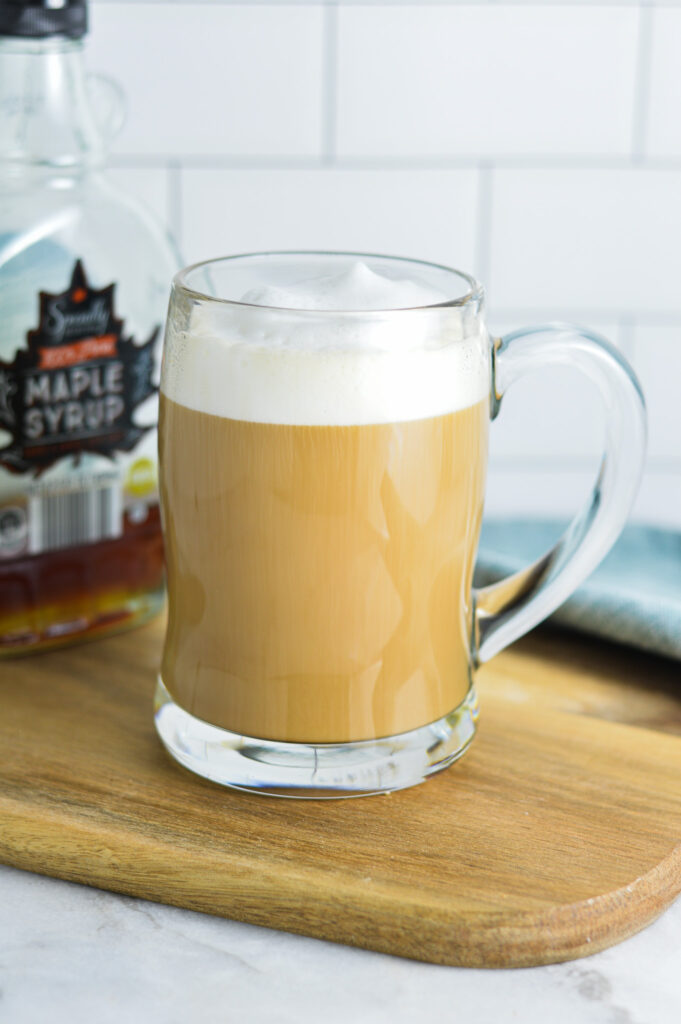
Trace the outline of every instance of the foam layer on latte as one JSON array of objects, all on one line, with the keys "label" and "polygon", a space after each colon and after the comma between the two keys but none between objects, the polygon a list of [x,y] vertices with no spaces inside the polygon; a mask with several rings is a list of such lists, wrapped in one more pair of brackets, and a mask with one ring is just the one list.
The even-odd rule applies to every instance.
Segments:
[{"label": "foam layer on latte", "polygon": [[372,271],[365,263],[358,261],[341,273],[308,279],[285,286],[266,286],[250,290],[243,295],[242,301],[262,306],[302,310],[335,311],[378,311],[419,307],[442,303],[448,301],[448,296],[422,281],[408,278],[390,278]]},{"label": "foam layer on latte", "polygon": [[274,424],[347,426],[417,420],[458,411],[481,401],[489,392],[489,342],[482,328],[464,321],[464,308],[436,306],[447,298],[419,281],[388,279],[361,264],[342,274],[284,287],[271,287],[246,292],[241,304],[196,304],[182,330],[171,319],[166,334],[161,389],[168,398],[191,409],[231,419]]}]

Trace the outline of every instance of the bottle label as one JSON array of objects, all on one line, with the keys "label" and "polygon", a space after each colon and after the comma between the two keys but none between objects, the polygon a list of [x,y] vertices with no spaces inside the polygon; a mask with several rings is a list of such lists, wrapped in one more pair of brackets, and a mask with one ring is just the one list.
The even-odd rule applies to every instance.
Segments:
[{"label": "bottle label", "polygon": [[149,426],[139,427],[133,417],[138,406],[157,390],[152,381],[155,344],[160,328],[156,327],[148,341],[140,345],[125,337],[123,321],[114,316],[114,283],[99,291],[89,286],[81,260],[76,263],[68,289],[59,295],[41,291],[39,325],[27,334],[27,347],[17,353],[12,363],[0,362],[0,422],[12,436],[11,442],[0,450],[0,464],[12,472],[38,474],[65,456],[89,452],[105,455],[131,451]]},{"label": "bottle label", "polygon": [[0,510],[0,559],[22,552],[31,554],[113,538],[123,533],[125,514],[141,519],[151,499],[156,499],[155,414],[139,417],[140,406],[157,393],[155,351],[161,325],[140,345],[126,333],[124,322],[114,314],[115,283],[99,290],[90,285],[81,259],[76,261],[67,290],[60,293],[40,292],[38,325],[26,335],[26,346],[19,349],[11,362],[0,361]]}]

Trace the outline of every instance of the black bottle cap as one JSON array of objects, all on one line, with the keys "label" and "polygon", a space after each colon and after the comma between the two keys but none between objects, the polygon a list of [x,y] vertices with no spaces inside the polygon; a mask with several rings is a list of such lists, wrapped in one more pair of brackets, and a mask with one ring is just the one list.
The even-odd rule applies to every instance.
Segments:
[{"label": "black bottle cap", "polygon": [[0,0],[0,36],[31,38],[43,38],[60,35],[75,39],[80,38],[87,32],[87,0]]}]

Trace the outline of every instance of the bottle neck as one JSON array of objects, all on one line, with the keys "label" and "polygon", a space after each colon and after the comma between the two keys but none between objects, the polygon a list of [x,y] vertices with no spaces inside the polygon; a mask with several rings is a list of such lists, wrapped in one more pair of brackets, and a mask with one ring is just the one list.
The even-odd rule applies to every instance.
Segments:
[{"label": "bottle neck", "polygon": [[25,174],[28,169],[69,172],[101,164],[104,156],[103,143],[88,96],[87,81],[83,60],[83,45],[81,40],[74,40],[59,36],[43,39],[0,38],[0,168],[5,175]]}]

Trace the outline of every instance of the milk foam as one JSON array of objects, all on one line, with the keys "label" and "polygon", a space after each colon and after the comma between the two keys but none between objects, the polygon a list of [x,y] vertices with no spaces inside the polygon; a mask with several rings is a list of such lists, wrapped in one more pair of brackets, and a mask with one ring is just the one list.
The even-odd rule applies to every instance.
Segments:
[{"label": "milk foam", "polygon": [[243,302],[264,306],[301,310],[336,311],[381,311],[426,306],[446,302],[449,298],[444,293],[416,279],[398,278],[388,278],[371,270],[365,263],[358,261],[342,273],[309,279],[287,286],[267,286],[247,291],[242,298]]},{"label": "milk foam", "polygon": [[384,277],[358,263],[345,273],[282,287],[268,287],[247,292],[241,301],[247,305],[220,303],[195,305],[182,331],[170,319],[166,333],[161,389],[168,398],[189,408],[225,418],[274,424],[347,426],[407,421],[447,414],[477,403],[489,394],[489,340],[479,321],[464,324],[464,307],[438,307],[447,297],[419,281]]}]

